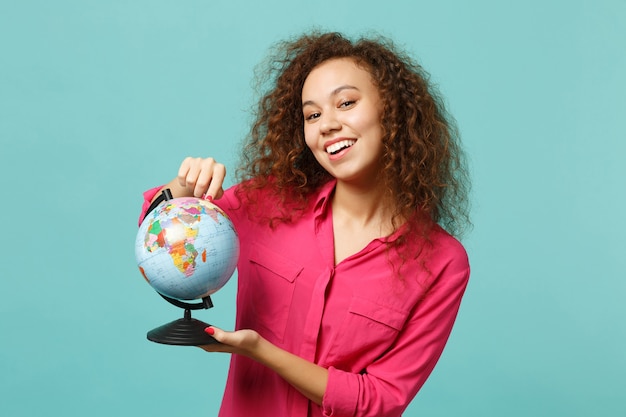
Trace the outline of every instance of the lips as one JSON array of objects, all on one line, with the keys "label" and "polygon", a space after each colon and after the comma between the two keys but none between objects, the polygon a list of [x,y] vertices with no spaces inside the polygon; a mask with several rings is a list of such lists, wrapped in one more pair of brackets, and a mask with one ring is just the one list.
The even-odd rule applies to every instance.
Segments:
[{"label": "lips", "polygon": [[345,149],[350,147],[356,143],[356,140],[348,139],[343,139],[345,140],[340,140],[331,144],[326,147],[326,152],[332,155],[334,155]]}]

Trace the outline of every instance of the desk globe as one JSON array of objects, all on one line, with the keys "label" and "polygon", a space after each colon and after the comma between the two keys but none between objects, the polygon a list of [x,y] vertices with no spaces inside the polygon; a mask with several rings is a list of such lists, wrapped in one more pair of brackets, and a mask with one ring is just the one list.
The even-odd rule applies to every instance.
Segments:
[{"label": "desk globe", "polygon": [[[162,201],[151,211],[147,213],[137,233],[135,244],[135,255],[140,272],[148,283],[166,300],[172,304],[185,310],[184,317],[154,329],[147,334],[147,338],[153,342],[174,345],[203,345],[217,342],[203,331],[209,325],[191,317],[191,310],[213,307],[210,296],[224,286],[232,276],[236,267],[239,255],[239,240],[233,225],[227,215],[217,206],[206,200],[192,197],[172,198],[168,189],[158,198]],[[201,299],[200,303],[191,304],[185,301]]]}]

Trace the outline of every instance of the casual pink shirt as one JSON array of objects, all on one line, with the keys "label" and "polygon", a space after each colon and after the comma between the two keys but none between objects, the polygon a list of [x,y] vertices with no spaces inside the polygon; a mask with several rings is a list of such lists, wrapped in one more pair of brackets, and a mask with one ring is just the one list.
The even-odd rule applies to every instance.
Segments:
[{"label": "casual pink shirt", "polygon": [[[440,356],[453,326],[470,273],[467,255],[461,244],[439,227],[431,235],[432,246],[425,264],[413,259],[399,260],[395,252],[386,250],[387,244],[398,235],[373,240],[364,249],[334,265],[333,229],[330,199],[336,182],[332,181],[321,189],[309,208],[297,222],[280,224],[273,229],[264,223],[252,221],[231,187],[216,203],[229,214],[239,235],[241,252],[238,268],[238,284],[236,329],[251,328],[279,347],[328,369],[329,379],[321,407],[311,402],[270,369],[243,356],[233,354],[220,413],[222,417],[270,416],[275,417],[326,416],[400,416],[426,380]],[[144,211],[159,188],[145,192]],[[417,245],[418,239],[409,240],[408,245]]]}]

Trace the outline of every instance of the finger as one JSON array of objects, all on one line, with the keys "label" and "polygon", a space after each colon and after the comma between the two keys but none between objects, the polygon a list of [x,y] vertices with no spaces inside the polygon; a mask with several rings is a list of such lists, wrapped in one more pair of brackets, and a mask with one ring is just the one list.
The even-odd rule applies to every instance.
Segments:
[{"label": "finger", "polygon": [[186,179],[191,165],[193,162],[193,158],[189,157],[188,157],[183,160],[183,161],[180,166],[178,171],[177,178],[180,185],[185,188],[187,187]]},{"label": "finger", "polygon": [[204,168],[204,161],[200,158],[195,158],[191,163],[185,179],[186,187],[188,190],[192,192],[195,197],[199,197],[203,194],[197,194],[196,190],[198,187],[198,180]]},{"label": "finger", "polygon": [[203,345],[199,345],[197,346],[207,352],[229,353],[231,353],[232,348],[230,346],[219,343],[209,343],[211,344]]},{"label": "finger", "polygon": [[207,345],[204,349],[208,351],[234,353],[234,347],[230,345],[229,335],[232,335],[232,332],[228,332],[214,326],[207,326],[204,331],[213,338],[220,343]]},{"label": "finger", "polygon": [[218,341],[222,341],[219,339],[223,339],[225,332],[219,328],[214,326],[209,326],[204,329],[205,333],[206,333]]},{"label": "finger", "polygon": [[224,165],[220,163],[214,163],[212,171],[212,177],[210,183],[206,192],[206,196],[212,199],[218,199],[222,197],[223,193],[223,185],[226,174],[226,169]]},{"label": "finger", "polygon": [[194,189],[194,196],[199,198],[203,196],[208,190],[210,185],[214,180],[214,171],[216,163],[213,158],[209,158],[202,160],[202,161],[199,167],[198,177],[197,177]]}]

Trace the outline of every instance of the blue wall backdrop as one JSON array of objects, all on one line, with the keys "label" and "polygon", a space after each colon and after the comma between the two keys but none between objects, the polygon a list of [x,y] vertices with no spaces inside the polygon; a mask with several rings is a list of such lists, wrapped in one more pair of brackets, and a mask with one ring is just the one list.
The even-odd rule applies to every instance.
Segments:
[{"label": "blue wall backdrop", "polygon": [[[3,196],[0,234],[0,416],[169,416],[186,414],[216,416],[226,376],[229,356],[147,342],[147,330],[178,317],[182,312],[163,301],[144,281],[135,266],[133,247],[142,190],[171,179],[186,155],[212,155],[234,169],[240,140],[247,131],[253,69],[274,42],[315,26],[356,35],[374,30],[391,37],[422,62],[440,88],[459,124],[472,165],[474,230],[465,239],[474,271],[455,330],[436,370],[405,415],[410,416],[626,416],[626,302],[626,163],[626,4],[625,0],[433,1],[228,1],[210,0],[0,1],[0,178]],[[234,322],[234,279],[214,297],[215,309],[196,313],[197,317],[229,329]]]}]

